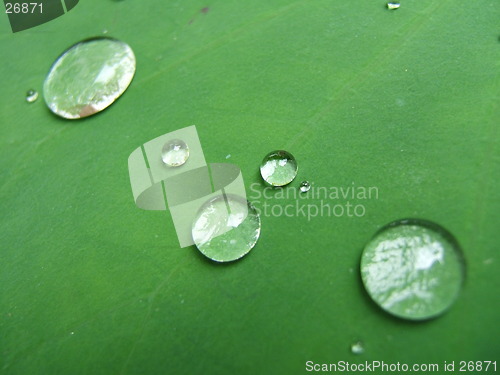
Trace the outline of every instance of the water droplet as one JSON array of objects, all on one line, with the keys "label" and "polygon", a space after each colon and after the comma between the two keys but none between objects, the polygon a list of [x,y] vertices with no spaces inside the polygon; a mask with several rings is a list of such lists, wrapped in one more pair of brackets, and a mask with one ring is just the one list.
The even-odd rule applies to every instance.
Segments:
[{"label": "water droplet", "polygon": [[109,106],[122,95],[129,85],[135,73],[136,61],[132,50],[127,44],[117,40],[103,37],[86,40],[73,45],[60,56],[52,66],[44,83],[43,92],[45,100],[51,111],[60,116],[69,119],[76,119],[92,115],[101,111]]},{"label": "water droplet", "polygon": [[229,159],[231,156],[231,154],[227,154],[229,155],[226,155],[226,159]]},{"label": "water droplet", "polygon": [[311,186],[311,185],[308,181],[302,181],[299,187],[300,191],[300,192],[304,193],[310,190]]},{"label": "water droplet", "polygon": [[178,167],[186,163],[189,157],[189,149],[187,144],[183,141],[179,139],[172,139],[165,143],[162,149],[162,159],[165,164],[171,167]]},{"label": "water droplet", "polygon": [[365,350],[362,342],[359,341],[352,344],[351,345],[351,352],[358,355],[364,353],[364,349]]},{"label": "water droplet", "polygon": [[210,200],[203,205],[197,215],[193,223],[192,231],[193,239],[198,249],[207,257],[218,262],[223,262],[232,261],[240,258],[247,254],[255,245],[260,235],[261,226],[260,217],[257,211],[253,205],[245,199],[234,195],[226,195],[224,196],[218,196]]},{"label": "water droplet", "polygon": [[298,166],[296,160],[289,152],[281,150],[277,150],[266,155],[261,164],[260,170],[262,178],[269,184],[275,186],[283,186],[289,184],[297,176]]},{"label": "water droplet", "polygon": [[371,298],[384,310],[398,317],[414,320],[422,320],[438,316],[448,309],[457,298],[462,286],[465,274],[463,257],[459,245],[450,233],[438,225],[427,221],[412,219],[408,219],[391,223],[378,232],[365,247],[361,261],[361,274],[364,285]]},{"label": "water droplet", "polygon": [[28,90],[26,94],[26,101],[30,103],[31,103],[35,102],[38,98],[39,95],[37,91],[30,89],[32,90]]},{"label": "water droplet", "polygon": [[394,2],[388,2],[387,4],[387,8],[390,10],[394,10],[399,8],[400,7],[400,3]]}]

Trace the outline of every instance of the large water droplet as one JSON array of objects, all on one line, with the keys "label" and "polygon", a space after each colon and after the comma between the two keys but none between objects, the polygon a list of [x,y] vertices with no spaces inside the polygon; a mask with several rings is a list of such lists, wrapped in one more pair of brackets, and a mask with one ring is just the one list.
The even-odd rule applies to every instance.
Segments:
[{"label": "large water droplet", "polygon": [[110,38],[94,38],[77,43],[64,52],[53,64],[44,83],[43,92],[45,100],[51,111],[60,116],[69,119],[76,119],[92,115],[106,108],[122,95],[129,85],[135,73],[136,61],[132,50],[126,43]]},{"label": "large water droplet", "polygon": [[174,139],[165,143],[162,149],[162,159],[165,164],[171,167],[177,167],[182,165],[186,162],[189,157],[189,149],[187,144],[183,141],[179,139]]},{"label": "large water droplet", "polygon": [[310,181],[302,181],[299,187],[300,192],[304,193],[310,190],[311,186],[312,185],[308,182]]},{"label": "large water droplet", "polygon": [[232,261],[240,258],[247,254],[255,245],[260,235],[261,224],[259,214],[253,205],[244,199],[233,195],[227,195],[223,196],[219,196],[210,200],[202,206],[193,223],[192,231],[193,239],[197,247],[204,255],[213,260],[219,262],[223,262]]},{"label": "large water droplet", "polygon": [[37,91],[30,89],[32,90],[28,90],[26,94],[26,101],[30,103],[31,103],[35,102],[38,98],[39,95]]},{"label": "large water droplet", "polygon": [[364,285],[371,298],[384,310],[398,317],[415,320],[422,320],[438,316],[448,309],[456,299],[462,287],[465,272],[462,254],[458,244],[451,234],[436,224],[422,220],[410,219],[391,223],[376,234],[364,249],[361,261],[361,274]]},{"label": "large water droplet", "polygon": [[297,176],[298,166],[296,160],[288,151],[278,150],[269,153],[264,158],[261,164],[260,170],[262,178],[269,184],[275,186],[283,186],[289,184]]}]

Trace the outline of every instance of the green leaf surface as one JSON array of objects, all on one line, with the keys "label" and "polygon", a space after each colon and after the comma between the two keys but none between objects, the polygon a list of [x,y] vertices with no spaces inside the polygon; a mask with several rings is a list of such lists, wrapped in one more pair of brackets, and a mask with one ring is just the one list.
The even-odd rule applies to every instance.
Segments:
[{"label": "green leaf surface", "polygon": [[[35,28],[12,34],[6,15],[0,16],[1,75],[0,128],[0,373],[9,374],[306,374],[306,361],[321,363],[380,361],[412,364],[467,360],[499,360],[500,330],[498,323],[500,192],[499,106],[499,1],[403,1],[399,10],[387,11],[384,2],[370,1],[180,1],[85,0],[63,16]],[[208,163],[232,162],[241,168],[249,198],[257,208],[303,204],[321,208],[321,201],[308,192],[308,199],[294,198],[291,193],[306,178],[318,187],[377,187],[378,194],[370,199],[326,198],[322,204],[364,206],[364,215],[275,215],[262,213],[262,234],[256,246],[245,258],[230,264],[214,264],[192,247],[180,249],[169,212],[140,210],[134,205],[126,163],[130,152],[153,138],[195,123]],[[360,253],[373,234],[388,222],[408,217],[430,220],[449,230],[463,247],[468,277],[456,304],[443,316],[427,322],[409,322],[389,316],[373,304],[363,288],[359,273]],[[123,97],[101,113],[79,121],[60,120],[47,109],[42,98],[30,105],[24,98],[27,89],[40,90],[52,62],[70,45],[87,38],[104,34],[130,44],[137,58],[137,74]],[[285,149],[295,156],[299,165],[298,177],[283,191],[265,190],[258,170],[263,157],[274,149]],[[350,352],[350,345],[361,339],[366,351],[358,357]]]}]

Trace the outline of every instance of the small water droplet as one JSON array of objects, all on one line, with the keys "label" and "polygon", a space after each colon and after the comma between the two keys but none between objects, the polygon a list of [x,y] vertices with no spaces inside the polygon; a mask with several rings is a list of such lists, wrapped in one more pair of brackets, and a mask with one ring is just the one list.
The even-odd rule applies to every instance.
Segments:
[{"label": "small water droplet", "polygon": [[70,335],[74,335],[74,332],[70,332]]},{"label": "small water droplet", "polygon": [[229,159],[231,156],[231,154],[227,154],[229,155],[226,155],[226,159]]},{"label": "small water droplet", "polygon": [[289,152],[282,150],[277,150],[266,155],[261,163],[260,170],[262,178],[269,184],[273,186],[283,186],[289,184],[297,176],[298,166],[296,160]]},{"label": "small water droplet", "polygon": [[390,10],[394,10],[399,8],[400,7],[400,3],[396,2],[388,2],[387,4],[387,8]]},{"label": "small water droplet", "polygon": [[351,344],[351,352],[358,355],[363,354],[365,350],[362,342],[358,341]]},{"label": "small water droplet", "polygon": [[438,316],[447,310],[457,298],[462,286],[465,272],[462,254],[458,244],[451,234],[437,224],[426,221],[414,219],[407,219],[394,222],[383,228],[371,239],[364,249],[361,261],[361,274],[364,286],[371,297],[382,309],[398,317],[413,320],[422,320]]},{"label": "small water droplet", "polygon": [[300,192],[304,193],[310,190],[311,186],[311,184],[307,181],[302,181],[299,187],[300,191]]},{"label": "small water droplet", "polygon": [[227,195],[223,196],[218,196],[210,200],[203,205],[199,211],[193,223],[192,232],[193,239],[198,249],[207,257],[218,262],[223,262],[232,261],[240,258],[247,254],[255,245],[260,235],[261,225],[260,217],[257,211],[253,205],[245,199],[234,195]]},{"label": "small water droplet", "polygon": [[167,166],[174,167],[178,167],[186,163],[189,157],[189,148],[187,144],[183,141],[179,139],[172,139],[165,143],[162,149],[162,154],[161,156],[163,161]]},{"label": "small water droplet", "polygon": [[135,73],[136,61],[132,50],[126,43],[110,38],[102,37],[87,40],[77,43],[65,51],[53,64],[44,82],[43,92],[46,103],[52,112],[67,119],[76,119],[89,116],[101,111],[109,106],[122,95],[129,85]]},{"label": "small water droplet", "polygon": [[28,103],[32,103],[36,101],[37,100],[39,95],[37,91],[30,89],[32,90],[28,90],[26,94],[26,100]]},{"label": "small water droplet", "polygon": [[108,32],[108,30],[107,29],[103,29],[102,32],[103,34],[107,34]]}]

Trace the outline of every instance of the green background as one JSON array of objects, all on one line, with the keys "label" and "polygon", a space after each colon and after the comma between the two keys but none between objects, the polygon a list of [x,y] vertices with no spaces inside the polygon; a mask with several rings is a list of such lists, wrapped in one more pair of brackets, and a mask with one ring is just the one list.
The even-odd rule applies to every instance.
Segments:
[{"label": "green background", "polygon": [[[500,351],[498,246],[499,242],[500,179],[499,118],[500,4],[496,1],[403,1],[400,10],[388,11],[383,1],[269,1],[247,2],[235,0],[191,1],[109,1],[85,0],[61,18],[13,35],[5,15],[0,17],[1,74],[0,109],[0,373],[15,374],[304,374],[306,361],[323,362],[376,360],[411,364],[466,360],[498,360]],[[133,203],[126,158],[141,144],[162,134],[193,124],[197,126],[207,162],[231,162],[241,167],[249,196],[251,184],[259,182],[258,167],[264,155],[274,149],[286,149],[299,160],[299,176],[287,189],[295,189],[304,178],[319,186],[377,186],[380,197],[362,202],[367,211],[363,217],[262,217],[262,237],[249,255],[234,264],[220,265],[208,261],[193,247],[179,249],[170,213],[138,210]],[[468,279],[458,300],[448,313],[430,322],[414,323],[392,318],[378,309],[364,293],[358,271],[361,252],[366,242],[383,225],[406,216],[435,221],[454,234],[465,252]],[[83,39],[104,33],[129,43],[137,56],[137,74],[125,95],[103,113],[81,121],[66,121],[51,114],[42,100],[28,105],[24,98],[27,89],[40,89],[51,64],[64,49]],[[363,341],[366,353],[356,356],[350,352],[351,342]],[[271,198],[269,204],[289,204],[295,201]]]}]

